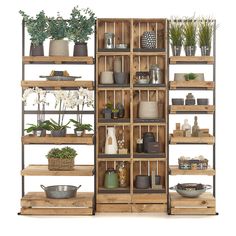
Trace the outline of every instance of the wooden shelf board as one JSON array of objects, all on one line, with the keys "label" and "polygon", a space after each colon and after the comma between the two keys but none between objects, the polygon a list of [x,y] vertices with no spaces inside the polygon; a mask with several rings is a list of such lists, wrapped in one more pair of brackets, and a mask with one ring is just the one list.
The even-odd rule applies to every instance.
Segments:
[{"label": "wooden shelf board", "polygon": [[153,189],[152,188],[146,189],[140,189],[134,188],[133,191],[134,195],[136,193],[147,193],[151,194],[154,193],[158,194],[161,193],[165,193],[165,189],[164,188],[159,190]]},{"label": "wooden shelf board", "polygon": [[130,118],[122,118],[112,119],[98,118],[98,122],[101,123],[110,123],[108,124],[113,123],[130,123]]},{"label": "wooden shelf board", "polygon": [[29,165],[29,166],[22,170],[21,173],[22,176],[93,176],[94,166],[95,165],[75,165],[74,170],[68,171],[52,171],[48,170],[48,165]]},{"label": "wooden shelf board", "polygon": [[167,88],[164,86],[165,87],[161,86],[145,86],[141,85],[141,86],[138,84],[134,84],[133,90],[136,91],[148,91],[153,90],[157,91],[155,90],[165,91]]},{"label": "wooden shelf board", "polygon": [[77,88],[82,87],[87,88],[91,90],[95,89],[94,88],[94,82],[92,81],[31,81],[27,80],[29,81],[21,81],[21,84],[22,88],[36,87],[43,88],[52,88],[56,89],[67,88]]},{"label": "wooden shelf board", "polygon": [[169,108],[170,113],[173,114],[180,112],[186,112],[184,113],[193,112],[201,112],[208,113],[212,114],[215,110],[215,106],[213,105],[170,105]]},{"label": "wooden shelf board", "polygon": [[202,89],[213,90],[215,86],[215,83],[212,81],[177,81],[170,81],[169,85],[170,89],[174,90],[177,89]]},{"label": "wooden shelf board", "polygon": [[130,84],[98,84],[98,90],[113,90],[128,89],[126,90],[130,89]]},{"label": "wooden shelf board", "polygon": [[38,64],[36,63],[43,64],[41,63],[46,64],[94,64],[94,60],[93,57],[80,57],[62,56],[24,56],[23,59],[23,63],[26,64]]},{"label": "wooden shelf board", "polygon": [[107,52],[114,54],[114,53],[129,52],[130,52],[130,48],[113,48],[111,49],[99,48],[97,52],[97,54]]},{"label": "wooden shelf board", "polygon": [[97,57],[101,57],[102,55],[102,57],[109,56],[130,56],[131,52],[130,54],[130,51],[108,51],[100,52],[100,51],[96,53],[97,55]]},{"label": "wooden shelf board", "polygon": [[125,159],[130,158],[131,154],[109,154],[99,153],[98,156],[98,158],[109,158],[107,159],[112,158],[116,158],[118,159],[123,158],[127,158]]},{"label": "wooden shelf board", "polygon": [[135,123],[139,123],[143,125],[153,124],[154,125],[165,125],[165,119],[161,118],[155,119],[148,119],[134,118],[133,121]]},{"label": "wooden shelf board", "polygon": [[135,48],[133,49],[134,55],[138,55],[140,53],[149,53],[157,55],[166,55],[166,49],[164,48],[149,48],[151,49],[147,48]]},{"label": "wooden shelf board", "polygon": [[73,134],[69,134],[65,136],[67,137],[52,137],[51,135],[47,135],[44,137],[38,137],[31,135],[27,135],[22,137],[22,143],[25,144],[78,144],[93,145],[93,135],[90,135],[88,134],[81,137],[78,137]]},{"label": "wooden shelf board", "polygon": [[178,168],[178,165],[170,165],[170,174],[173,175],[203,175],[214,176],[215,174],[215,170],[211,168],[208,167],[208,169],[202,170],[182,170]]},{"label": "wooden shelf board", "polygon": [[132,195],[132,203],[148,203],[150,204],[155,203],[159,203],[166,204],[167,202],[167,194],[165,193],[136,193]]},{"label": "wooden shelf board", "polygon": [[119,188],[121,187],[117,188],[111,189],[100,187],[99,186],[98,193],[105,193],[103,194],[107,193],[109,194],[116,193],[118,194],[121,193],[119,194],[124,193],[130,193],[130,189],[129,187],[127,188]]},{"label": "wooden shelf board", "polygon": [[164,88],[165,90],[166,85],[164,84],[135,84],[137,83],[133,84],[134,90],[136,90],[140,88],[156,88],[154,89],[159,88],[161,88],[159,89]]},{"label": "wooden shelf board", "polygon": [[170,144],[214,144],[214,138],[213,136],[205,137],[173,137],[173,135],[171,135],[170,140]]},{"label": "wooden shelf board", "polygon": [[214,57],[210,56],[171,56],[170,59],[170,64],[214,64]]},{"label": "wooden shelf board", "polygon": [[157,158],[164,159],[166,157],[165,153],[134,153],[133,156],[133,158],[138,158],[136,159],[140,158],[144,158],[142,159],[148,158],[146,159],[151,158]]}]

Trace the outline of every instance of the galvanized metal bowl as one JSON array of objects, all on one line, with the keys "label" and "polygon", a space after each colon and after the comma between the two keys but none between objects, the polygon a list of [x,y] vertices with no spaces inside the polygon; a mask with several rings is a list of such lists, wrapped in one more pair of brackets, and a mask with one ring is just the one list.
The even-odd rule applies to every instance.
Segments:
[{"label": "galvanized metal bowl", "polygon": [[80,184],[77,188],[77,186],[67,185],[59,185],[49,186],[45,187],[44,185],[40,185],[43,190],[45,191],[46,195],[47,198],[60,199],[64,199],[76,197],[77,190],[82,186]]}]

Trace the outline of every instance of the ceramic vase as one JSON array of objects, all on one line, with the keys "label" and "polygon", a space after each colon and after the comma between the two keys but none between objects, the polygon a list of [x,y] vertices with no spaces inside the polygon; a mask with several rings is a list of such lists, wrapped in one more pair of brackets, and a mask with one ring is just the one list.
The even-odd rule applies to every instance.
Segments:
[{"label": "ceramic vase", "polygon": [[113,127],[108,127],[106,133],[107,131],[106,135],[105,148],[105,154],[117,154],[118,149],[117,140],[115,134],[115,128]]}]

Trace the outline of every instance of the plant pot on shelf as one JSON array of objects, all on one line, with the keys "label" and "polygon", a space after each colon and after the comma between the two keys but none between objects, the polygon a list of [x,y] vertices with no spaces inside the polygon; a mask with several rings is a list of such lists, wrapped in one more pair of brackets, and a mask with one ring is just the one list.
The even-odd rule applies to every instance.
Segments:
[{"label": "plant pot on shelf", "polygon": [[119,110],[113,110],[111,115],[112,117],[112,119],[118,119],[119,117]]},{"label": "plant pot on shelf", "polygon": [[157,102],[153,101],[140,101],[139,106],[139,118],[144,119],[157,119],[158,117],[158,107]]},{"label": "plant pot on shelf", "polygon": [[128,73],[124,72],[115,72],[114,75],[115,83],[118,84],[127,84],[128,82]]},{"label": "plant pot on shelf", "polygon": [[204,56],[210,56],[211,51],[211,47],[209,46],[203,46],[199,47],[201,48],[201,55]]},{"label": "plant pot on shelf", "polygon": [[66,135],[66,129],[63,129],[59,130],[53,130],[51,131],[51,135],[54,137],[65,137]]},{"label": "plant pot on shelf", "polygon": [[46,135],[46,130],[36,130],[32,133],[36,136],[39,137],[45,137]]},{"label": "plant pot on shelf", "polygon": [[195,56],[196,50],[196,46],[186,46],[184,47],[185,51],[185,55],[188,56]]},{"label": "plant pot on shelf", "polygon": [[173,45],[171,46],[172,50],[172,55],[175,56],[180,56],[181,54],[181,52],[182,46],[175,46]]},{"label": "plant pot on shelf", "polygon": [[49,56],[69,56],[69,44],[67,40],[50,40],[49,51]]},{"label": "plant pot on shelf", "polygon": [[44,56],[44,49],[43,44],[35,45],[31,43],[30,48],[30,56]]},{"label": "plant pot on shelf", "polygon": [[85,136],[84,135],[85,133],[84,129],[83,131],[74,129],[74,132],[77,137]]},{"label": "plant pot on shelf", "polygon": [[100,78],[100,84],[114,84],[113,73],[113,71],[103,71],[102,73],[101,71]]},{"label": "plant pot on shelf", "polygon": [[87,47],[87,43],[84,43],[76,42],[74,46],[74,49],[73,56],[88,56]]},{"label": "plant pot on shelf", "polygon": [[69,159],[53,158],[48,158],[48,169],[51,170],[67,171],[75,169],[74,168],[74,157],[73,159]]},{"label": "plant pot on shelf", "polygon": [[135,187],[138,189],[148,189],[150,186],[150,176],[146,175],[136,175],[135,180]]},{"label": "plant pot on shelf", "polygon": [[111,109],[106,108],[102,110],[104,111],[102,112],[105,119],[111,119],[111,115],[112,113]]},{"label": "plant pot on shelf", "polygon": [[125,114],[125,110],[123,104],[119,103],[116,105],[116,109],[118,109],[118,118],[124,118]]},{"label": "plant pot on shelf", "polygon": [[105,147],[105,154],[117,154],[118,148],[117,140],[115,134],[115,128],[113,127],[108,127],[106,132],[107,132],[106,136]]}]

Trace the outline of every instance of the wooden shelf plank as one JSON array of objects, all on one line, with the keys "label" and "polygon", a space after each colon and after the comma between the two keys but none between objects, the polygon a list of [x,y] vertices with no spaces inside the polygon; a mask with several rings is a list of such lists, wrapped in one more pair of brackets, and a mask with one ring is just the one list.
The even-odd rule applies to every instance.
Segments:
[{"label": "wooden shelf plank", "polygon": [[118,193],[116,194],[123,193],[130,193],[130,189],[129,187],[125,188],[120,188],[122,187],[117,188],[113,188],[109,189],[110,188],[99,187],[98,192],[99,193],[106,193],[113,194]]},{"label": "wooden shelf plank", "polygon": [[99,51],[96,53],[98,57],[101,56],[130,56],[130,51],[120,51],[116,50],[118,51]]},{"label": "wooden shelf plank", "polygon": [[130,158],[131,154],[130,153],[126,154],[112,154],[98,153],[98,158],[109,158],[107,159],[113,158],[117,158],[118,159],[123,158],[127,159]]},{"label": "wooden shelf plank", "polygon": [[211,168],[210,168],[203,170],[183,170],[178,168],[178,165],[172,165],[168,168],[170,168],[170,174],[173,175],[203,175],[214,176],[215,174],[215,170]]},{"label": "wooden shelf plank", "polygon": [[68,88],[77,88],[82,87],[87,88],[91,90],[95,89],[94,88],[94,82],[92,81],[21,81],[21,84],[22,88],[36,87],[43,88],[52,88],[57,89],[70,87]]},{"label": "wooden shelf plank", "polygon": [[171,134],[170,140],[170,144],[214,144],[214,138],[213,136],[205,137],[173,137]]},{"label": "wooden shelf plank", "polygon": [[57,215],[55,216],[62,215],[73,215],[77,216],[89,215],[93,215],[93,208],[21,208],[21,215]]},{"label": "wooden shelf plank", "polygon": [[195,113],[199,112],[210,113],[212,114],[215,110],[215,106],[213,105],[170,105],[169,108],[170,113],[173,114],[180,112],[186,112],[184,113],[191,112],[197,112]]},{"label": "wooden shelf plank", "polygon": [[42,64],[42,63],[47,64],[94,64],[94,60],[93,57],[80,57],[62,56],[24,56],[23,59],[23,63],[26,64],[30,64],[34,63],[35,64],[39,63]]},{"label": "wooden shelf plank", "polygon": [[117,123],[121,123],[122,126],[122,124],[126,124],[130,123],[130,118],[122,118],[112,119],[98,118],[98,122],[101,123],[106,124]]},{"label": "wooden shelf plank", "polygon": [[38,137],[31,135],[27,135],[22,137],[22,143],[25,144],[78,144],[93,145],[93,135],[89,134],[85,135],[81,137],[78,137],[73,134],[69,134],[65,136],[67,137],[53,137],[50,135],[48,135],[44,137]]},{"label": "wooden shelf plank", "polygon": [[167,204],[162,204],[164,203],[158,204],[151,204],[147,203],[149,204],[132,204],[132,212],[139,213],[147,213],[145,212],[152,213],[150,212],[157,213],[165,213],[167,210]]},{"label": "wooden shelf plank", "polygon": [[155,51],[149,51],[145,49],[146,50],[141,49],[137,48],[139,49],[134,49],[133,55],[136,56],[163,56],[161,57],[166,56],[166,52],[162,50],[166,50],[164,49],[158,49]]},{"label": "wooden shelf plank", "polygon": [[136,193],[132,195],[132,203],[167,203],[167,197],[166,193]]},{"label": "wooden shelf plank", "polygon": [[171,56],[170,59],[170,64],[214,64],[214,57],[210,56]]},{"label": "wooden shelf plank", "polygon": [[105,194],[98,193],[96,197],[97,199],[96,203],[131,203],[131,195],[129,194],[121,193],[123,194],[118,194],[110,193],[112,194],[104,193]]},{"label": "wooden shelf plank", "polygon": [[107,204],[102,204],[98,203],[100,204],[96,204],[96,212],[107,213],[130,213],[132,209],[131,208],[131,204],[116,204],[118,203],[114,204],[114,203],[109,204],[105,203]]},{"label": "wooden shelf plank", "polygon": [[193,88],[198,89],[202,89],[213,90],[215,85],[216,84],[212,81],[170,81],[169,85],[170,89],[174,89],[173,90],[180,88],[185,89],[183,88],[189,89]]},{"label": "wooden shelf plank", "polygon": [[70,171],[52,171],[48,170],[48,166],[46,165],[30,165],[20,172],[22,176],[93,176],[94,166],[95,165],[75,165],[74,170]]},{"label": "wooden shelf plank", "polygon": [[166,157],[165,153],[136,153],[136,152],[133,154],[133,158],[138,158],[136,159],[140,158],[144,158],[143,159],[147,158],[147,159],[151,158],[155,158],[164,159]]}]

